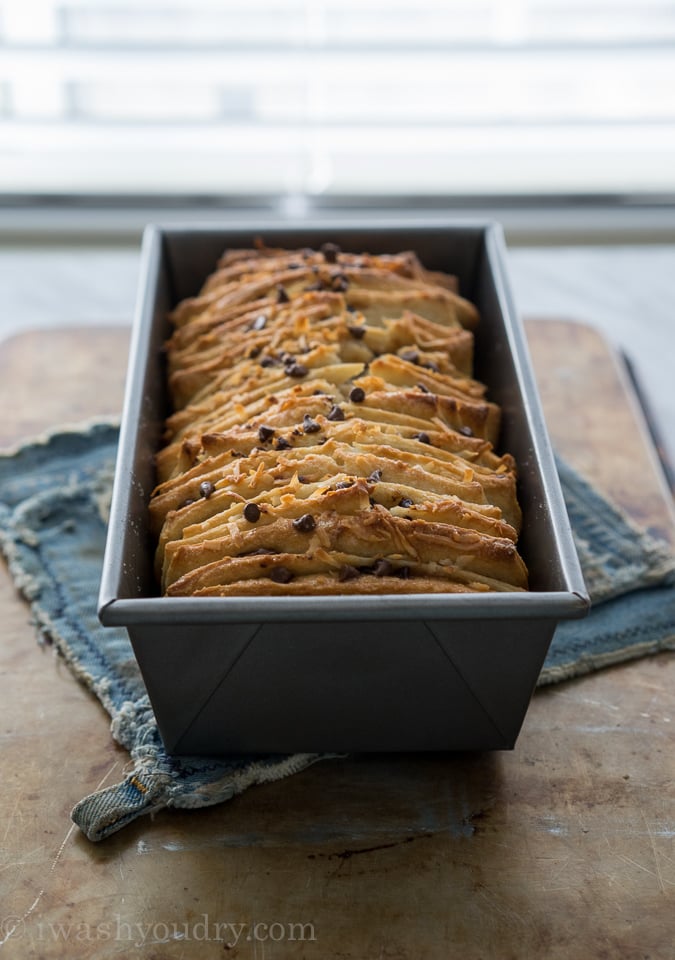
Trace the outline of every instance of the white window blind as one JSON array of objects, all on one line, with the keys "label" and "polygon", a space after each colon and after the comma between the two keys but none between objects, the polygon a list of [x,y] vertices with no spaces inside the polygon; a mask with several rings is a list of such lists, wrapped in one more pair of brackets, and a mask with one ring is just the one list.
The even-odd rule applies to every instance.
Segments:
[{"label": "white window blind", "polygon": [[0,194],[158,194],[497,195],[675,193],[675,1],[663,0],[343,0],[0,0]]}]

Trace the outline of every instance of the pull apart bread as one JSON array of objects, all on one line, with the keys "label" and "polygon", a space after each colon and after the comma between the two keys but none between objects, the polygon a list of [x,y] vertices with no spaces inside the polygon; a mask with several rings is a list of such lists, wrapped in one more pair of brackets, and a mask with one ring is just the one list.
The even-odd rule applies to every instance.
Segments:
[{"label": "pull apart bread", "polygon": [[166,595],[228,596],[483,592],[527,590],[527,571],[516,545],[522,515],[516,498],[516,467],[512,456],[496,454],[500,408],[486,398],[486,387],[473,378],[473,330],[479,320],[476,308],[458,294],[454,277],[425,270],[412,252],[390,255],[349,254],[328,243],[319,250],[252,249],[227,251],[197,297],[182,301],[171,314],[174,330],[165,347],[173,412],[166,421],[165,444],[156,457],[158,483],[150,502],[151,527],[157,539],[156,574]]}]

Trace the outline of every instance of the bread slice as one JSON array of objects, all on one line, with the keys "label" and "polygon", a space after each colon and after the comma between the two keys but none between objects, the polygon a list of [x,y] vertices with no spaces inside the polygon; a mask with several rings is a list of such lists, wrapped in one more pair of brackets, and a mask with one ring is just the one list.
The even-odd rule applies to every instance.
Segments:
[{"label": "bread slice", "polygon": [[516,546],[523,516],[518,503],[516,462],[509,453],[496,453],[502,410],[489,398],[487,386],[473,377],[474,329],[480,320],[476,307],[460,294],[454,277],[425,269],[413,252],[394,254],[344,253],[329,242],[319,250],[281,250],[260,244],[254,249],[226,251],[198,295],[177,304],[170,317],[175,328],[165,347],[172,409],[166,420],[163,446],[156,455],[157,483],[149,504],[151,528],[157,538],[156,571],[163,592],[177,596],[227,596],[471,592],[527,590],[527,570]]}]

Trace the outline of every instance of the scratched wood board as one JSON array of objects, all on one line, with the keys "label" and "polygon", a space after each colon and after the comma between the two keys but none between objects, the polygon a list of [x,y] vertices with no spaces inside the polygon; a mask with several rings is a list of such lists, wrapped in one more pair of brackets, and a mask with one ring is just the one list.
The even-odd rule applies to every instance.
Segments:
[{"label": "scratched wood board", "polygon": [[[662,654],[536,693],[515,751],[488,755],[353,757],[324,762],[282,782],[257,788],[223,806],[188,813],[171,811],[134,823],[102,845],[91,845],[69,824],[69,810],[84,794],[122,778],[128,756],[110,740],[107,715],[48,649],[37,645],[27,610],[4,571],[0,579],[3,764],[0,809],[4,838],[0,855],[0,918],[19,917],[7,956],[49,958],[68,957],[117,957],[139,944],[138,954],[149,958],[224,956],[243,958],[351,958],[503,960],[533,956],[673,959],[675,944],[675,769],[675,656]],[[592,329],[543,320],[527,326],[551,433],[559,450],[638,520],[671,539],[672,507],[644,422],[619,359]],[[128,336],[123,329],[25,333],[0,347],[1,444],[7,446],[30,432],[120,410]],[[253,923],[275,926],[273,939],[256,939]],[[624,456],[625,437],[639,438],[638,453]]]},{"label": "scratched wood board", "polygon": [[643,409],[633,388],[624,358],[593,327],[564,320],[546,320],[527,323],[529,344],[548,427],[556,450],[609,497],[622,507],[639,524],[675,546],[675,514],[672,495]]}]

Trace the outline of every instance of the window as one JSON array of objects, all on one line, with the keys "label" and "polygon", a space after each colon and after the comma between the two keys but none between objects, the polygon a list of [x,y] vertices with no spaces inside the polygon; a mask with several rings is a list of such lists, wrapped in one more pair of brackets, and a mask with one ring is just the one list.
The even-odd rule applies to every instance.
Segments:
[{"label": "window", "polygon": [[670,0],[406,0],[0,0],[0,193],[7,195],[460,195],[675,193],[675,3]]}]

